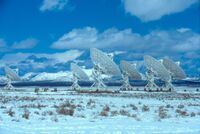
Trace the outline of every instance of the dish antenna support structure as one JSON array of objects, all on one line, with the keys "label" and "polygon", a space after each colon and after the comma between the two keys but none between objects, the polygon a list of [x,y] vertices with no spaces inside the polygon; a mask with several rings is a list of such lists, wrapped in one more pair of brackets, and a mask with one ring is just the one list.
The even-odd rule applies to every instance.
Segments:
[{"label": "dish antenna support structure", "polygon": [[155,90],[159,89],[157,85],[154,83],[155,77],[156,76],[162,80],[163,82],[164,80],[164,86],[165,84],[164,88],[168,89],[170,91],[174,91],[174,88],[172,84],[171,83],[171,77],[169,72],[168,71],[161,62],[150,56],[146,55],[145,57],[144,55],[144,59],[145,65],[147,69],[146,75],[147,79],[147,83],[148,82],[146,86],[144,87],[147,88],[149,90]]},{"label": "dish antenna support structure", "polygon": [[140,74],[136,69],[136,66],[129,63],[130,62],[124,61],[122,60],[120,63],[120,67],[122,71],[122,75],[123,83],[121,87],[122,90],[132,90],[132,87],[129,82],[129,79],[137,80],[141,80],[142,78]]},{"label": "dish antenna support structure", "polygon": [[97,87],[97,91],[98,90],[102,88],[105,88],[106,86],[103,81],[102,74],[112,75],[121,76],[121,73],[118,67],[113,61],[110,57],[103,52],[95,48],[91,48],[90,51],[90,56],[92,60],[94,66],[93,69],[92,76],[94,80],[94,82],[92,86],[93,87]]},{"label": "dish antenna support structure", "polygon": [[70,67],[72,72],[73,78],[72,77],[73,82],[72,87],[71,85],[72,90],[77,90],[81,88],[78,83],[79,80],[89,80],[89,79],[86,73],[77,65],[73,63],[71,63]]},{"label": "dish antenna support structure", "polygon": [[93,70],[92,73],[92,77],[94,80],[94,82],[91,87],[97,87],[97,89],[105,88],[106,86],[103,82],[103,77],[102,79],[103,70],[105,69],[101,68],[99,64],[94,64]]},{"label": "dish antenna support structure", "polygon": [[6,89],[10,89],[9,90],[14,88],[11,83],[13,81],[19,81],[20,79],[20,78],[17,73],[17,72],[6,66],[5,65],[4,69],[7,79],[6,84],[4,88]]}]

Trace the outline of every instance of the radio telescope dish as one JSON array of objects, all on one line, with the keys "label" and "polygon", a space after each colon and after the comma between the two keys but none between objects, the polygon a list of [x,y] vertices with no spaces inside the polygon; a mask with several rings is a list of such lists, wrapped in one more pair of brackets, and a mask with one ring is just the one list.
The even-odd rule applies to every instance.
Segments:
[{"label": "radio telescope dish", "polygon": [[13,89],[13,87],[11,83],[11,81],[20,81],[21,79],[20,78],[15,71],[14,71],[10,68],[6,66],[4,68],[7,79],[6,86],[3,88],[8,89],[10,89],[8,90]]},{"label": "radio telescope dish", "polygon": [[150,56],[146,55],[145,57],[144,55],[144,59],[145,65],[148,71],[146,72],[148,72],[147,77],[148,82],[147,86],[149,86],[151,88],[156,87],[156,88],[158,87],[154,84],[156,83],[152,83],[154,80],[153,75],[157,76],[159,78],[165,82],[166,87],[172,90],[173,88],[173,87],[171,83],[171,78],[170,74],[166,68],[165,68],[163,64],[154,58]]},{"label": "radio telescope dish", "polygon": [[89,78],[85,72],[77,65],[73,63],[71,63],[71,67],[70,65],[71,70],[73,73],[73,81],[72,88],[73,90],[80,89],[80,87],[78,83],[79,80],[89,80]]},{"label": "radio telescope dish", "polygon": [[137,71],[135,66],[126,61],[122,61],[120,62],[120,66],[122,70],[122,71],[127,72],[129,77],[134,80],[141,80],[142,78],[142,77],[138,71]]},{"label": "radio telescope dish", "polygon": [[121,76],[121,73],[119,68],[110,57],[101,51],[95,48],[91,48],[90,51],[90,56],[94,65],[93,72],[92,71],[92,76],[94,80],[94,82],[92,86],[92,87],[95,86],[99,89],[102,88],[106,87],[104,83],[103,82],[102,76],[100,75],[104,74],[117,76]]},{"label": "radio telescope dish", "polygon": [[185,79],[186,77],[186,75],[182,68],[173,61],[172,60],[168,58],[164,58],[163,61],[163,65],[164,65],[166,69],[170,71],[173,79]]},{"label": "radio telescope dish", "polygon": [[119,68],[113,61],[110,57],[101,51],[95,48],[91,48],[90,50],[91,56],[91,58],[93,62],[95,65],[99,65],[103,70],[102,69],[103,73],[110,75],[121,76],[121,73]]},{"label": "radio telescope dish", "polygon": [[139,80],[143,79],[142,78],[139,72],[137,71],[135,66],[126,61],[122,61],[121,60],[120,65],[122,72],[123,83],[121,89],[124,90],[132,90],[132,87],[129,83],[129,79]]},{"label": "radio telescope dish", "polygon": [[20,81],[21,80],[17,73],[10,68],[6,66],[4,69],[5,71],[6,77],[12,81]]},{"label": "radio telescope dish", "polygon": [[154,58],[150,56],[147,55],[145,56],[144,57],[145,66],[149,69],[152,69],[155,75],[161,79],[161,80],[165,81],[169,81],[171,78],[169,73],[162,63],[161,63],[157,60]]},{"label": "radio telescope dish", "polygon": [[77,75],[79,80],[86,80],[84,81],[89,80],[89,78],[85,72],[77,65],[75,63],[71,63],[71,66],[70,67],[72,72],[76,73]]}]

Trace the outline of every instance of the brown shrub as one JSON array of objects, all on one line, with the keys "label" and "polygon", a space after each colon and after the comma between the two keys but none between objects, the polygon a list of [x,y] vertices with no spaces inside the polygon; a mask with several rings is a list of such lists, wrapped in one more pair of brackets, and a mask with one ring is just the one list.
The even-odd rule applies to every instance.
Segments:
[{"label": "brown shrub", "polygon": [[48,88],[44,88],[44,92],[47,92],[49,89]]},{"label": "brown shrub", "polygon": [[30,112],[26,109],[25,108],[23,115],[22,113],[22,118],[29,119],[29,116]]},{"label": "brown shrub", "polygon": [[103,111],[105,111],[109,112],[110,111],[110,107],[107,105],[106,104],[103,108]]},{"label": "brown shrub", "polygon": [[38,94],[39,90],[39,88],[35,88],[34,92]]},{"label": "brown shrub", "polygon": [[123,116],[127,116],[130,117],[131,116],[129,112],[125,110],[121,109],[123,110],[120,110],[120,114]]},{"label": "brown shrub", "polygon": [[132,110],[138,110],[137,106],[133,105],[135,104],[130,104],[130,107],[132,107]]},{"label": "brown shrub", "polygon": [[47,115],[51,115],[49,116],[53,115],[53,112],[51,111],[46,112],[49,114]]},{"label": "brown shrub", "polygon": [[150,110],[150,109],[147,105],[143,105],[142,110],[144,112],[146,112]]},{"label": "brown shrub", "polygon": [[188,115],[187,111],[182,110],[178,109],[177,108],[176,113],[180,114],[178,115],[183,117],[187,116],[188,116]]},{"label": "brown shrub", "polygon": [[68,100],[63,103],[61,104],[60,105],[59,107],[67,107],[73,109],[77,108],[75,107],[77,106],[73,104]]},{"label": "brown shrub", "polygon": [[183,109],[184,107],[184,105],[178,105],[178,108]]},{"label": "brown shrub", "polygon": [[66,108],[61,106],[59,107],[58,107],[56,111],[58,114],[65,115],[73,116],[74,114],[74,109],[72,108]]},{"label": "brown shrub", "polygon": [[90,105],[95,104],[95,101],[91,99],[89,99],[88,103],[87,101],[87,106],[92,106]]},{"label": "brown shrub", "polygon": [[100,114],[100,116],[104,116],[107,117],[108,116],[108,112],[106,111],[101,111]]},{"label": "brown shrub", "polygon": [[165,108],[161,106],[160,108],[159,106],[159,112],[158,110],[159,117],[160,119],[164,119],[168,117],[167,112],[169,110],[165,109],[163,109]]},{"label": "brown shrub", "polygon": [[12,109],[11,107],[7,112],[8,115],[12,117],[13,117],[15,113]]},{"label": "brown shrub", "polygon": [[190,115],[191,117],[195,117],[196,115],[193,111]]}]

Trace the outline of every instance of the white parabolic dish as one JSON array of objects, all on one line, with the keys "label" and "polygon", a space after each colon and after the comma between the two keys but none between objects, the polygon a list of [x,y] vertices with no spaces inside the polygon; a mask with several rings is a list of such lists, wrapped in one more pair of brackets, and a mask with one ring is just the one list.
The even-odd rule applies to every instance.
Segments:
[{"label": "white parabolic dish", "polygon": [[134,80],[141,80],[142,78],[139,72],[137,71],[135,66],[126,61],[122,60],[120,63],[120,66],[123,71],[127,72],[129,77]]},{"label": "white parabolic dish", "polygon": [[71,63],[70,67],[72,72],[76,73],[78,75],[79,79],[80,80],[84,80],[85,81],[89,80],[89,78],[85,72],[77,65],[73,63]]},{"label": "white parabolic dish", "polygon": [[185,79],[186,77],[186,75],[182,68],[170,59],[168,58],[164,58],[163,60],[163,64],[165,67],[167,69],[171,72],[172,78],[177,79]]},{"label": "white parabolic dish", "polygon": [[103,69],[103,73],[110,75],[121,76],[121,73],[119,67],[113,62],[111,58],[106,55],[106,54],[99,50],[95,48],[91,48],[90,51],[90,55],[92,60],[94,64],[99,66]]},{"label": "white parabolic dish", "polygon": [[166,81],[170,81],[171,79],[170,73],[168,71],[161,62],[160,62],[154,58],[148,55],[145,55],[144,57],[144,61],[145,65],[148,69],[152,69],[156,76],[160,78],[161,80]]},{"label": "white parabolic dish", "polygon": [[12,81],[20,81],[20,78],[15,71],[14,71],[10,68],[6,66],[7,67],[4,67],[5,72],[7,77]]}]

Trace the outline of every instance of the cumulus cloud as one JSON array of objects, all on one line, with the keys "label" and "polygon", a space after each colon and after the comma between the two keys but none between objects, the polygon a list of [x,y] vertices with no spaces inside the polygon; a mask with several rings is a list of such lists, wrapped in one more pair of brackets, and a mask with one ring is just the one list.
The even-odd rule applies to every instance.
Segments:
[{"label": "cumulus cloud", "polygon": [[[73,60],[80,56],[83,52],[78,50],[71,50],[67,51],[59,53],[48,54],[44,53],[9,53],[4,55],[0,60],[0,62],[2,66],[7,65],[13,65],[15,66],[20,64],[21,63],[23,64],[27,62],[27,60],[29,64],[31,63],[35,64],[42,63],[43,65],[43,67],[51,65],[54,65],[58,63],[63,63],[67,62],[71,60]],[[42,61],[46,60],[45,61],[45,62]]]},{"label": "cumulus cloud", "polygon": [[61,10],[65,7],[68,2],[68,0],[44,0],[40,8],[40,11],[44,11],[57,10]]},{"label": "cumulus cloud", "polygon": [[30,49],[36,46],[38,42],[39,41],[33,38],[29,38],[24,40],[23,40],[19,42],[15,42],[12,46],[13,49]]},{"label": "cumulus cloud", "polygon": [[[144,55],[147,54],[151,55],[157,58],[161,58],[166,56],[176,60],[181,61],[185,68],[188,68],[193,66],[198,67],[200,63],[197,65],[196,60],[200,58],[200,34],[194,32],[190,29],[186,28],[182,28],[175,30],[166,31],[160,30],[155,30],[145,35],[142,35],[134,32],[130,29],[119,30],[115,28],[111,28],[104,31],[100,32],[95,28],[90,27],[86,27],[81,29],[75,29],[65,34],[53,43],[51,47],[58,49],[80,49],[87,50],[93,47],[106,50],[113,51],[125,51],[128,53],[121,53],[119,59],[132,60],[142,60]],[[196,69],[191,69],[195,72]],[[191,62],[185,62],[189,60]]]},{"label": "cumulus cloud", "polygon": [[55,42],[53,43],[51,47],[53,48],[60,49],[69,49],[74,48],[83,49],[87,49],[92,47],[103,48],[114,48],[112,47],[119,48],[117,47],[122,48],[122,45],[130,46],[133,41],[137,42],[140,37],[140,35],[133,33],[132,33],[131,29],[127,29],[120,31],[114,28],[109,28],[111,29],[106,30],[102,33],[99,33],[97,29],[95,28],[90,27],[86,27],[82,29],[74,29],[70,32],[65,34]]},{"label": "cumulus cloud", "polygon": [[[195,52],[200,51],[200,47],[199,45],[200,39],[200,35],[196,33],[195,33],[188,29],[186,30],[181,30],[179,29],[171,31],[153,31],[148,34],[144,35],[141,35],[137,33],[135,33],[130,29],[119,30],[114,28],[112,28],[108,29],[101,33],[95,28],[90,27],[86,27],[82,29],[74,29],[71,31],[65,34],[56,41],[53,43],[51,47],[58,49],[88,49],[92,47],[107,49],[120,50],[131,50],[137,53],[141,52],[152,53],[159,55],[170,54],[176,54],[174,53],[193,51]],[[185,29],[187,28],[183,28],[181,29]]]},{"label": "cumulus cloud", "polygon": [[176,13],[183,11],[189,7],[193,4],[199,1],[197,0],[122,0],[126,12],[139,18],[143,21],[145,22],[150,21],[158,20],[159,19],[163,16],[171,14]]}]

